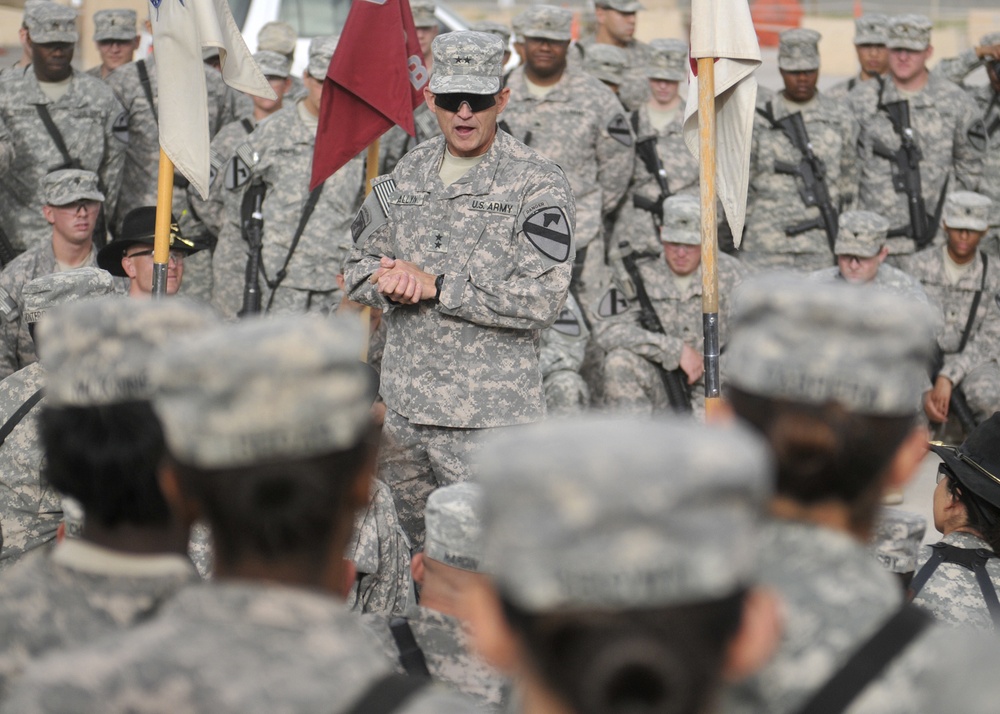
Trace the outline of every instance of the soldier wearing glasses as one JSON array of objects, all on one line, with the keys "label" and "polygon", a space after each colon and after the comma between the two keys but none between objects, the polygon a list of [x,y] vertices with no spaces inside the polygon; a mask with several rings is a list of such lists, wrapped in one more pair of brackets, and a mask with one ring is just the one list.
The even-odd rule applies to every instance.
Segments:
[{"label": "soldier wearing glasses", "polygon": [[444,135],[425,142],[404,157],[390,176],[379,178],[353,225],[355,247],[344,271],[350,298],[383,310],[388,332],[381,373],[381,394],[387,406],[378,475],[392,487],[402,525],[415,547],[423,543],[422,517],[426,498],[436,487],[469,479],[469,463],[477,449],[479,430],[542,419],[545,410],[538,361],[539,331],[553,323],[566,299],[574,253],[575,203],[563,170],[497,128],[497,117],[507,105],[511,90],[501,87],[503,45],[499,38],[484,33],[460,32],[439,36],[433,43],[434,71],[424,96]]}]

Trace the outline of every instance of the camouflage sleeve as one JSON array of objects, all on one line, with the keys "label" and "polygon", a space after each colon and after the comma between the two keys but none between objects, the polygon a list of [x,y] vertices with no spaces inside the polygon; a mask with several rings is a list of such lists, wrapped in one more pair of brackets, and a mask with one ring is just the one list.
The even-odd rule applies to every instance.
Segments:
[{"label": "camouflage sleeve", "polygon": [[970,191],[978,191],[983,176],[985,156],[983,151],[975,147],[969,137],[970,132],[982,127],[982,119],[975,100],[963,91],[956,99],[958,105],[953,147],[954,174],[958,184],[950,189],[957,190],[961,187]]},{"label": "camouflage sleeve", "polygon": [[15,151],[14,142],[1,116],[0,118],[0,173],[4,173],[8,171],[13,162]]},{"label": "camouflage sleeve", "polygon": [[[495,277],[506,271],[498,271],[483,277],[466,273],[445,273],[438,306],[439,312],[478,324],[513,329],[541,329],[553,323],[564,303],[568,290],[575,251],[575,205],[570,186],[563,173],[557,170],[539,169],[533,187],[525,193],[516,222],[516,245],[512,271],[504,278]],[[481,245],[483,250],[489,250],[489,244]]]},{"label": "camouflage sleeve", "polygon": [[105,116],[104,138],[105,150],[98,172],[106,199],[104,205],[105,215],[114,217],[122,181],[127,145],[127,135],[115,130],[116,126],[127,122],[127,112],[118,99],[113,96],[108,99]]},{"label": "camouflage sleeve", "polygon": [[983,364],[995,359],[1000,349],[1000,294],[985,291],[979,310],[984,310],[985,314],[979,327],[971,336],[966,348],[960,353],[949,354],[945,356],[944,364],[939,374],[948,378],[954,385],[958,385],[969,372]]},{"label": "camouflage sleeve", "polygon": [[860,133],[860,125],[851,112],[845,109],[843,111],[842,132],[844,139],[840,156],[840,168],[837,188],[839,200],[839,206],[834,206],[841,211],[850,210],[856,200],[860,175],[859,159],[856,148]]},{"label": "camouflage sleeve", "polygon": [[543,378],[557,371],[564,370],[579,372],[584,360],[586,348],[590,335],[581,311],[572,295],[568,293],[566,303],[553,325],[541,332],[539,366]]},{"label": "camouflage sleeve", "polygon": [[18,302],[18,291],[14,273],[9,269],[16,266],[12,264],[0,274],[0,379],[4,379],[18,370],[17,346],[20,321],[20,308]]},{"label": "camouflage sleeve", "polygon": [[596,149],[598,169],[598,181],[602,190],[602,212],[606,215],[612,212],[617,206],[626,192],[633,173],[634,149],[635,139],[624,109],[609,89],[609,100],[603,116]]},{"label": "camouflage sleeve", "polygon": [[594,336],[597,343],[606,351],[618,348],[624,348],[650,361],[661,365],[668,370],[678,368],[684,342],[681,338],[667,334],[662,334],[644,329],[639,323],[639,305],[634,301],[629,301],[624,298],[619,287],[613,285],[601,298],[595,311]]},{"label": "camouflage sleeve", "polygon": [[369,282],[369,278],[378,268],[382,256],[395,257],[395,251],[391,239],[391,231],[386,213],[374,189],[366,198],[352,225],[353,248],[343,266],[345,286],[351,300],[386,311],[391,311],[394,306]]},{"label": "camouflage sleeve", "polygon": [[959,55],[951,58],[942,59],[934,69],[934,72],[955,83],[961,85],[968,74],[969,74],[982,65],[982,60],[976,55],[975,48],[970,48]]}]

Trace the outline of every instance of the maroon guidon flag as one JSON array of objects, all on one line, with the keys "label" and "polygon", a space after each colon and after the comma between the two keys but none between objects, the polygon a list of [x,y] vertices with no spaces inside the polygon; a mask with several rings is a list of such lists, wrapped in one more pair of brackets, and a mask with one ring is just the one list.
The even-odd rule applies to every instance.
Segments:
[{"label": "maroon guidon flag", "polygon": [[320,184],[397,123],[412,136],[415,132],[413,111],[424,100],[422,91],[429,78],[417,37],[408,0],[356,0],[352,5],[326,75],[321,102],[318,131],[315,144],[311,181],[311,189]]}]

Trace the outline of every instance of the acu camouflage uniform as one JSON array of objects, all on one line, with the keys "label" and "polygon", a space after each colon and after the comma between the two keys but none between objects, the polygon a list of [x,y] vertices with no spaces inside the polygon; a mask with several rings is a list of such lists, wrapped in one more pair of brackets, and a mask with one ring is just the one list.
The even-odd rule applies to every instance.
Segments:
[{"label": "acu camouflage uniform", "polygon": [[36,552],[4,573],[0,581],[0,700],[10,692],[10,686],[28,664],[48,653],[88,643],[118,629],[129,627],[147,619],[182,586],[197,579],[194,569],[183,556],[124,554],[73,538],[60,543],[50,552]]},{"label": "acu camouflage uniform", "polygon": [[34,72],[29,68],[4,73],[0,79],[0,127],[0,144],[7,133],[13,153],[9,169],[0,174],[0,230],[4,231],[15,249],[24,250],[46,242],[52,231],[42,213],[41,179],[47,174],[59,168],[69,168],[36,111],[36,105],[46,105],[54,123],[59,130],[71,157],[84,169],[97,173],[106,199],[104,210],[109,217],[114,212],[123,180],[123,167],[128,136],[125,126],[122,106],[104,82],[74,70],[66,93],[54,103],[41,90]]},{"label": "acu camouflage uniform", "polygon": [[565,305],[553,325],[542,331],[540,340],[539,367],[542,376],[547,416],[566,416],[584,411],[590,404],[590,391],[580,372],[584,362],[587,346],[591,333],[583,313],[572,294],[568,294]]},{"label": "acu camouflage uniform", "polygon": [[389,487],[383,482],[376,479],[373,483],[371,498],[367,509],[358,512],[355,517],[354,532],[344,557],[354,562],[357,570],[357,577],[346,600],[349,609],[359,613],[387,613],[393,615],[401,614],[414,599],[410,570],[410,544],[401,527]]},{"label": "acu camouflage uniform", "polygon": [[[913,602],[927,610],[938,620],[954,627],[969,628],[981,632],[993,630],[994,625],[975,575],[970,569],[954,563],[942,562],[916,595]],[[980,549],[992,553],[993,549],[981,537],[965,532],[955,531],[944,537],[941,542],[961,548],[973,550]],[[1000,586],[1000,558],[989,558],[986,565],[986,570],[995,588]],[[918,572],[929,559],[933,550],[928,544],[922,547],[917,568]]]},{"label": "acu camouflage uniform", "polygon": [[[93,16],[94,30],[93,41],[98,44],[102,41],[111,40],[131,43],[138,36],[137,25],[137,13],[130,9],[108,9],[96,11]],[[96,79],[105,80],[103,63],[98,65],[85,72]]]},{"label": "acu camouflage uniform", "polygon": [[[633,38],[626,46],[617,48],[625,53],[627,60],[623,80],[618,87],[618,97],[625,108],[631,111],[640,107],[649,98],[649,87],[646,79],[646,69],[653,53],[649,45]],[[584,62],[589,49],[597,45],[595,37],[587,37],[581,39],[572,45],[569,52],[569,58],[574,67],[578,67]]]},{"label": "acu camouflage uniform", "polygon": [[[855,19],[855,26],[854,45],[880,45],[884,46],[887,40],[888,17],[884,15],[875,13],[866,13]],[[840,102],[844,101],[852,90],[862,82],[871,80],[866,80],[859,71],[858,75],[836,84],[823,93],[826,97]]]},{"label": "acu camouflage uniform", "polygon": [[[119,638],[107,638],[81,650],[51,657],[28,670],[2,710],[28,713],[65,711],[126,714],[138,706],[151,711],[272,713],[276,711],[346,712],[374,683],[391,671],[390,665],[370,643],[369,636],[341,602],[305,589],[244,581],[196,585],[182,589],[154,618]],[[431,687],[416,693],[395,711],[405,714],[447,714],[470,711],[467,701]]]},{"label": "acu camouflage uniform", "polygon": [[[434,486],[467,479],[469,453],[476,448],[471,430],[535,421],[545,414],[537,351],[539,330],[554,322],[565,301],[574,251],[573,230],[576,215],[572,193],[561,169],[499,130],[483,160],[450,186],[444,187],[438,173],[446,143],[443,137],[425,143],[404,157],[392,175],[396,185],[383,213],[378,190],[369,195],[355,223],[356,246],[343,272],[352,299],[382,309],[388,333],[381,369],[381,394],[388,408],[380,456],[380,477],[392,487],[402,525],[414,546],[422,543],[424,500]],[[413,262],[429,273],[444,275],[439,303],[397,306],[384,299],[368,281],[383,255]]]}]

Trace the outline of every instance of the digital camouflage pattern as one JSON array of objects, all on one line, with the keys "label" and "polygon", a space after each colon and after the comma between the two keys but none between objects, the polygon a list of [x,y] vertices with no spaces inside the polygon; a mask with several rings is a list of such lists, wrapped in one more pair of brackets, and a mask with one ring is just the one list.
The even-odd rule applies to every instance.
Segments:
[{"label": "digital camouflage pattern", "polygon": [[878,513],[875,524],[874,535],[869,546],[870,551],[878,562],[890,572],[900,574],[914,573],[918,554],[926,531],[927,521],[923,516],[896,508],[882,507]]},{"label": "digital camouflage pattern", "polygon": [[[369,636],[341,602],[313,591],[274,585],[236,582],[195,585],[181,590],[152,620],[117,637],[49,658],[28,670],[2,710],[27,713],[64,711],[122,713],[153,705],[158,711],[242,712],[309,711],[345,712],[379,679],[391,671],[391,666],[372,645]],[[402,714],[448,714],[470,711],[467,700],[431,686],[410,697],[398,711]]]},{"label": "digital camouflage pattern", "polygon": [[502,84],[504,45],[498,37],[488,33],[464,31],[446,33],[435,38],[432,43],[433,69],[428,88],[434,94],[453,93],[495,94],[500,91]]},{"label": "digital camouflage pattern", "polygon": [[778,66],[780,70],[790,72],[811,71],[818,70],[820,66],[820,59],[818,45],[822,35],[817,31],[805,28],[794,28],[780,33],[779,40]]},{"label": "digital camouflage pattern", "polygon": [[439,488],[429,496],[425,511],[425,522],[427,535],[423,552],[426,557],[451,567],[473,572],[480,572],[482,560],[481,511],[482,489],[476,484],[466,482]]},{"label": "digital camouflage pattern", "polygon": [[[29,552],[53,543],[62,515],[59,495],[44,482],[42,472],[44,457],[39,439],[37,422],[40,404],[28,412],[0,446],[0,566],[1,574]],[[34,363],[0,381],[0,425],[5,424],[18,409],[44,385],[44,373],[38,363]]]},{"label": "digital camouflage pattern", "polygon": [[[943,355],[943,365],[939,373],[951,381],[953,385],[962,385],[968,380],[968,387],[962,387],[970,406],[980,419],[984,419],[1000,408],[1000,371],[995,360],[1000,352],[1000,308],[993,297],[1000,294],[1000,267],[992,256],[987,267],[981,253],[976,256],[971,270],[963,271],[955,284],[950,280],[945,267],[947,261],[946,246],[935,246],[907,257],[901,264],[905,271],[919,281],[931,300],[942,307],[944,316],[943,327],[937,337],[937,343]],[[984,269],[986,273],[985,287],[964,350],[959,351],[975,294],[982,287]],[[888,266],[882,265],[879,274]]]},{"label": "digital camouflage pattern", "polygon": [[[972,571],[957,564],[942,562],[914,598],[913,602],[928,611],[939,621],[953,627],[972,629],[979,632],[993,631],[994,625],[976,577]],[[964,532],[955,531],[944,537],[941,542],[960,548],[993,552],[989,544],[979,536]],[[995,588],[1000,587],[1000,558],[990,558],[986,565],[986,570]],[[928,561],[933,551],[929,544],[921,547],[917,567],[917,572]]]},{"label": "digital camouflage pattern", "polygon": [[357,570],[356,579],[346,600],[349,609],[359,613],[385,613],[393,615],[401,614],[415,598],[410,573],[410,543],[401,527],[390,489],[384,482],[375,479],[368,507],[356,513],[353,533],[344,557],[353,562]]},{"label": "digital camouflage pattern", "polygon": [[[622,104],[629,110],[637,109],[649,98],[649,91],[646,70],[653,53],[650,45],[632,38],[625,47],[617,48],[625,53],[626,63],[619,87],[618,96]],[[585,66],[589,55],[595,48],[600,47],[593,37],[585,37],[570,47],[569,59],[572,66]]]},{"label": "digital camouflage pattern", "polygon": [[51,227],[42,214],[43,197],[40,188],[42,177],[53,171],[68,166],[35,109],[35,105],[45,105],[63,139],[72,159],[83,169],[95,172],[106,195],[105,211],[109,215],[115,210],[120,188],[123,184],[123,166],[129,136],[121,130],[124,118],[123,109],[106,83],[80,72],[73,70],[68,91],[54,103],[42,91],[31,67],[9,71],[0,75],[0,120],[11,143],[13,154],[9,169],[0,175],[0,226],[16,249],[27,249],[46,241],[51,235]]},{"label": "digital camouflage pattern", "polygon": [[77,12],[72,8],[53,2],[45,2],[25,3],[24,24],[32,41],[38,43],[76,43],[79,39],[79,34],[76,26]]},{"label": "digital camouflage pattern", "polygon": [[566,302],[554,324],[542,331],[540,338],[539,365],[542,380],[547,416],[564,416],[580,413],[590,405],[590,392],[586,382],[580,373],[583,366],[591,333],[587,325],[582,311],[572,294],[567,294]]},{"label": "digital camouflage pattern", "polygon": [[137,12],[131,9],[117,8],[96,11],[93,16],[94,29],[93,40],[99,42],[108,40],[127,41],[132,41],[138,36],[137,25]]},{"label": "digital camouflage pattern", "polygon": [[508,430],[485,446],[477,469],[483,489],[483,530],[486,569],[502,594],[529,612],[563,612],[569,608],[607,610],[660,607],[725,597],[754,580],[754,529],[770,487],[770,458],[763,442],[739,426],[703,426],[688,420],[592,416],[577,419],[553,420]]},{"label": "digital camouflage pattern", "polygon": [[27,665],[46,654],[88,643],[118,629],[126,628],[149,618],[182,586],[198,579],[191,564],[181,555],[139,555],[118,553],[81,540],[71,539],[60,543],[50,552],[35,553],[2,574],[0,585],[0,701]]},{"label": "digital camouflage pattern", "polygon": [[[702,273],[700,265],[690,276],[682,278],[673,273],[663,257],[661,246],[659,255],[637,261],[637,266],[655,311],[667,334],[658,334],[645,329],[640,325],[640,307],[637,300],[628,299],[625,286],[614,284],[600,301],[594,328],[595,338],[607,352],[604,363],[605,388],[604,403],[611,411],[637,415],[646,415],[669,410],[670,405],[659,370],[672,370],[679,367],[682,348],[685,344],[700,353],[703,347]],[[727,344],[732,293],[744,278],[746,271],[739,261],[726,254],[718,254],[717,259],[719,294],[719,331],[720,347]],[[698,417],[704,415],[704,382],[702,377],[692,387],[692,404]]]},{"label": "digital camouflage pattern", "polygon": [[890,17],[887,24],[885,45],[891,49],[907,49],[911,51],[919,52],[925,49],[930,45],[931,35],[933,24],[927,16],[916,14],[903,14]]},{"label": "digital camouflage pattern", "polygon": [[[941,318],[940,311],[940,306],[930,299],[918,280],[906,272],[884,262],[880,266],[874,279],[864,286],[869,288],[906,297],[913,302],[929,306],[935,327],[940,327]],[[828,267],[808,274],[807,279],[818,282],[848,284],[842,277],[839,266]]]},{"label": "digital camouflage pattern", "polygon": [[[916,143],[922,154],[920,169],[922,193],[927,212],[932,215],[945,188],[945,179],[951,175],[947,190],[977,190],[984,174],[984,155],[982,147],[976,147],[974,138],[982,112],[977,110],[976,103],[956,85],[932,71],[925,87],[909,98],[910,120]],[[887,112],[878,110],[880,83],[873,81],[860,84],[850,93],[849,102],[861,130],[858,144],[859,162],[858,208],[879,213],[888,219],[893,229],[909,226],[910,220],[906,194],[894,191],[892,180],[895,164],[873,153],[873,145],[877,140],[894,152],[900,147],[901,140],[894,130]],[[912,254],[916,248],[912,238],[901,236],[888,239],[890,254]],[[903,99],[891,77],[883,80],[882,102],[887,103]]]},{"label": "digital camouflage pattern", "polygon": [[[778,651],[766,666],[743,683],[726,689],[719,709],[734,714],[754,713],[787,714],[798,711],[812,694],[840,669],[850,655],[903,605],[903,592],[898,580],[873,558],[864,545],[847,534],[802,522],[766,521],[760,534],[756,575],[761,585],[775,589],[784,603],[784,630]],[[935,704],[939,686],[949,678],[962,676],[960,667],[946,653],[959,654],[948,632],[932,626],[923,632],[860,693],[847,709],[853,714],[895,714],[942,710]]]},{"label": "digital camouflage pattern", "polygon": [[850,411],[864,414],[915,415],[927,386],[927,370],[933,351],[934,325],[927,306],[900,294],[864,286],[841,283],[822,284],[811,280],[771,275],[746,281],[734,297],[727,356],[727,377],[731,385],[749,393],[806,404],[838,402]]},{"label": "digital camouflage pattern", "polygon": [[[226,222],[219,240],[228,244],[223,254],[232,258],[215,266],[216,277],[226,276],[221,288],[232,299],[238,294],[242,303],[246,264],[246,245],[239,231],[239,213],[243,193],[250,185],[251,177],[260,177],[267,188],[263,205],[262,308],[266,308],[273,292],[264,283],[265,278],[272,281],[284,264],[310,192],[309,185],[316,130],[301,119],[299,105],[292,105],[281,110],[260,123],[248,140],[250,153],[256,153],[260,160],[251,171],[240,166],[236,172],[247,178],[238,188],[239,199],[226,200]],[[328,312],[340,302],[341,294],[335,279],[351,249],[351,224],[362,203],[364,187],[364,155],[358,155],[324,182],[318,201],[288,264],[287,275],[275,292],[270,312]],[[241,148],[229,162],[243,161],[240,155],[247,153]],[[239,259],[236,244],[243,250],[243,259]]]},{"label": "digital camouflage pattern", "polygon": [[[404,614],[433,679],[467,696],[477,704],[475,711],[497,713],[503,711],[508,702],[509,682],[497,671],[475,654],[460,620],[429,608],[413,605]],[[373,643],[402,675],[405,671],[399,660],[399,650],[389,628],[390,616],[377,614],[364,616],[361,621],[371,633]]]},{"label": "digital camouflage pattern", "polygon": [[825,180],[834,210],[851,205],[855,198],[858,177],[855,147],[859,128],[845,105],[819,93],[809,102],[802,104],[789,102],[780,91],[769,98],[759,98],[755,115],[751,154],[746,226],[740,253],[752,254],[756,267],[780,267],[767,260],[773,254],[801,256],[802,269],[815,269],[829,263],[831,254],[828,237],[822,225],[790,237],[786,231],[791,227],[820,218],[819,206],[806,207],[800,193],[804,188],[803,179],[798,176],[777,171],[777,161],[797,169],[804,157],[782,130],[773,126],[761,113],[770,111],[776,121],[796,112],[801,113],[812,149],[825,168]]},{"label": "digital camouflage pattern", "polygon": [[868,211],[845,211],[838,217],[838,232],[834,247],[835,256],[854,256],[869,258],[876,256],[885,245],[889,228],[889,222],[879,214]]},{"label": "digital camouflage pattern", "polygon": [[99,178],[94,172],[77,169],[62,169],[51,172],[42,178],[39,187],[44,204],[50,206],[64,206],[79,200],[105,201],[105,196],[99,189]]},{"label": "digital camouflage pattern", "polygon": [[593,44],[583,58],[582,67],[584,71],[605,83],[615,85],[616,88],[622,84],[628,60],[628,56],[623,49],[616,46],[604,44]]}]

